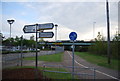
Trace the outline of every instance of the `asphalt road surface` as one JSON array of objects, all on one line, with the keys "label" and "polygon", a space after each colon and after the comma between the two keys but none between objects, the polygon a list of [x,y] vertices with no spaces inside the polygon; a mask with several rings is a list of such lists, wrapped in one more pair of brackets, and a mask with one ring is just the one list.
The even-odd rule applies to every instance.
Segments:
[{"label": "asphalt road surface", "polygon": [[[2,67],[4,68],[12,66],[15,66],[20,64],[21,54],[21,53],[16,53],[12,54],[3,54],[2,57]],[[40,51],[39,53],[38,51],[38,56],[45,55],[54,54],[58,52],[52,51]],[[22,57],[31,57],[36,56],[36,53],[34,52],[30,52],[32,53],[23,53],[22,52]]]},{"label": "asphalt road surface", "polygon": [[[94,64],[92,64],[83,59],[76,55],[74,55],[75,61],[74,59],[75,66],[79,66],[81,68],[95,68],[96,69],[95,72],[96,73],[95,76],[96,74],[95,78],[98,79],[111,79],[118,80],[118,71],[113,70],[106,68],[98,66]],[[71,66],[72,66],[72,52],[68,51],[67,50],[64,54],[64,65]],[[84,71],[84,70],[77,69],[76,72],[84,73],[91,74],[93,73],[93,70],[89,69]],[[91,79],[93,78],[88,77]]]},{"label": "asphalt road surface", "polygon": [[[17,59],[21,57],[21,53],[15,53],[13,54],[3,54],[2,57],[2,61],[6,60],[7,61]],[[38,56],[50,54],[54,54],[56,52],[54,51],[40,51],[39,53],[38,51]],[[25,57],[32,57],[36,55],[35,51],[34,53],[32,52],[30,53],[22,53],[22,56]]]}]

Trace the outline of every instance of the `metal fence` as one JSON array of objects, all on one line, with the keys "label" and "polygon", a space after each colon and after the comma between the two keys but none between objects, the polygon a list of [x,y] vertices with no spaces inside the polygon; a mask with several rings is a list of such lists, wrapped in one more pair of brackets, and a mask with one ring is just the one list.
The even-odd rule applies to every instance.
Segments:
[{"label": "metal fence", "polygon": [[[23,62],[23,66],[24,64],[24,60],[22,60],[23,58],[28,57],[35,57],[36,55],[36,53],[34,52],[30,52],[28,53],[14,53],[6,54],[2,54],[2,68],[7,68],[16,66],[20,66],[21,64],[21,59]],[[38,51],[38,56],[47,55],[49,55],[62,52],[64,51],[56,51],[58,52],[54,51],[40,51],[39,53]],[[22,54],[22,58],[21,56]]]},{"label": "metal fence", "polygon": [[[93,68],[89,68],[91,67],[86,68],[82,68],[77,66],[74,67],[74,74],[72,71],[73,66],[72,68],[72,66],[68,66],[56,65],[44,65],[43,68],[43,74],[45,77],[46,78],[47,77],[55,79],[92,79],[95,80],[96,75],[96,71],[95,70],[97,69]],[[62,76],[60,75],[65,74],[65,77],[64,75]],[[73,77],[72,75],[74,75],[74,78]],[[50,69],[51,68],[53,69]]]}]

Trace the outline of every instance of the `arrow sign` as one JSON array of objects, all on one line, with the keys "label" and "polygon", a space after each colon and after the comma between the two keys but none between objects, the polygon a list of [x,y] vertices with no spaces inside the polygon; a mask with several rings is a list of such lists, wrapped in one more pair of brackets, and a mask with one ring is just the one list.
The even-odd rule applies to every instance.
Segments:
[{"label": "arrow sign", "polygon": [[36,25],[25,25],[23,29],[24,33],[35,33],[36,31]]},{"label": "arrow sign", "polygon": [[40,32],[39,34],[39,38],[52,38],[54,35],[54,33],[52,32]]},{"label": "arrow sign", "polygon": [[[53,29],[54,25],[53,23],[48,23],[44,24],[38,24],[37,27],[37,31],[44,30]],[[23,29],[24,33],[35,33],[36,31],[36,25],[25,25]]]},{"label": "arrow sign", "polygon": [[53,23],[47,23],[45,24],[38,24],[38,30],[42,30],[53,29],[54,25]]}]

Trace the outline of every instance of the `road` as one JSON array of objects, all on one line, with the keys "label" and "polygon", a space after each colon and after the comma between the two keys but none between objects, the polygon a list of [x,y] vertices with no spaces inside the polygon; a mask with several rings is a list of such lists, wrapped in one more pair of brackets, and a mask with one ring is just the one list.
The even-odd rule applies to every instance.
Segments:
[{"label": "road", "polygon": [[[3,68],[10,67],[11,66],[15,66],[20,64],[21,53],[16,53],[12,54],[3,54],[2,57],[2,64]],[[38,51],[38,56],[45,55],[54,54],[58,52],[52,51],[40,51],[39,53]],[[22,53],[22,56],[25,57],[31,57],[36,56],[36,53],[34,52],[30,52],[32,53]]]},{"label": "road", "polygon": [[[21,57],[21,53],[16,53],[12,54],[3,54],[2,57],[2,61],[8,61],[17,59]],[[39,53],[38,51],[38,56],[51,54],[55,54],[57,52],[53,51],[40,51]],[[34,52],[30,52],[32,53],[22,53],[22,56],[25,57],[31,57],[36,56],[36,53]]]},{"label": "road", "polygon": [[[74,59],[75,58],[74,64],[75,62],[75,66],[78,66],[82,68],[87,68],[91,67],[96,69],[95,73],[96,71],[96,79],[111,79],[118,80],[118,71],[113,70],[106,68],[98,66],[94,64],[92,64],[83,59],[76,55],[75,55]],[[72,52],[68,51],[67,50],[64,54],[64,63],[63,64],[68,66],[72,66]],[[86,73],[91,74],[93,73],[93,70],[88,69],[90,70],[86,71]],[[85,73],[85,71],[81,70],[76,70],[76,72],[80,72],[81,74],[81,72]]]}]

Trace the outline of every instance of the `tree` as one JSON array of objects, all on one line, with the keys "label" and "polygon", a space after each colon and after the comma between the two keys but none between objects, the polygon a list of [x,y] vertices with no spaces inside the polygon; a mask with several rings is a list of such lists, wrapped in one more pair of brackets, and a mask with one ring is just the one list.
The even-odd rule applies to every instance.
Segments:
[{"label": "tree", "polygon": [[14,45],[16,46],[20,46],[21,42],[21,41],[20,37],[16,36],[16,38],[14,40]]},{"label": "tree", "polygon": [[96,39],[95,37],[96,42],[97,41],[105,41],[105,39],[100,33],[99,31]]},{"label": "tree", "polygon": [[95,37],[95,45],[89,47],[89,51],[92,53],[102,55],[106,55],[107,53],[107,43],[103,40],[106,40],[104,38],[100,33],[99,31],[96,39]]},{"label": "tree", "polygon": [[30,40],[34,40],[34,35],[32,35],[31,37],[30,35]]},{"label": "tree", "polygon": [[118,54],[118,48],[120,45],[120,34],[116,32],[116,33],[113,38],[112,40],[113,40],[112,44],[111,45],[111,49],[112,57],[115,58],[120,58]]},{"label": "tree", "polygon": [[120,41],[120,34],[116,32],[116,34],[114,36],[113,41]]}]

